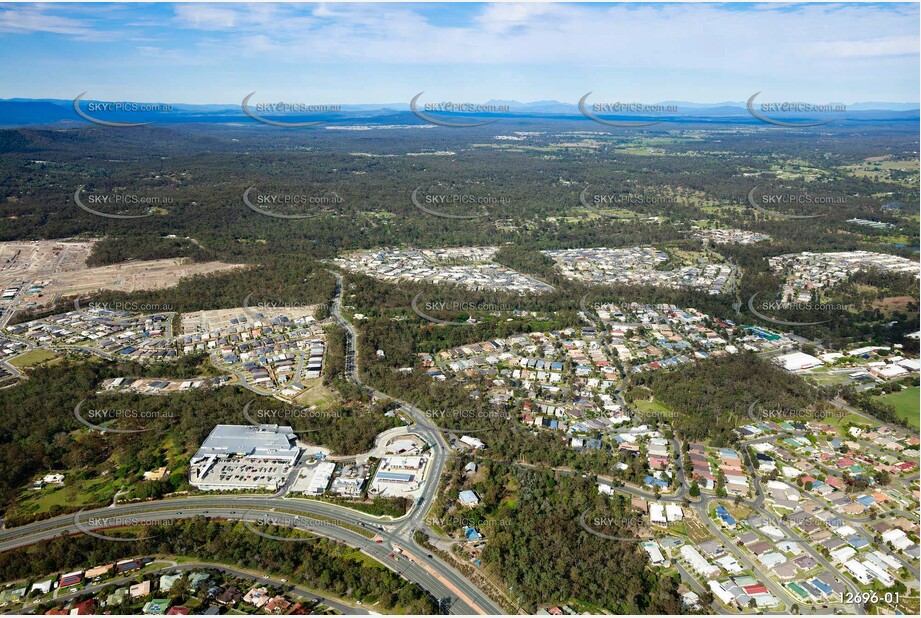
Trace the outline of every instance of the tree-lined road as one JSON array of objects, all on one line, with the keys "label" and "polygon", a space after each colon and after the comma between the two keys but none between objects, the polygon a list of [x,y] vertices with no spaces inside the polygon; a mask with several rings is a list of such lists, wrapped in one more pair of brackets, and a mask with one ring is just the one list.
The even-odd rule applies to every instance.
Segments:
[{"label": "tree-lined road", "polygon": [[[341,316],[342,276],[335,272],[337,288],[331,313],[347,333],[346,369],[349,377],[377,397],[393,400],[414,423],[407,431],[418,435],[430,445],[428,471],[421,496],[409,513],[399,518],[379,518],[345,507],[320,501],[285,496],[290,480],[278,493],[263,496],[227,495],[210,495],[121,504],[48,519],[11,529],[0,529],[0,552],[45,541],[63,535],[71,535],[141,523],[160,523],[200,516],[219,519],[255,521],[278,520],[280,515],[290,515],[283,523],[357,548],[427,591],[437,600],[441,608],[455,614],[500,614],[504,612],[490,597],[452,567],[416,543],[413,537],[415,530],[425,528],[425,513],[434,500],[450,449],[440,431],[422,411],[410,404],[362,384],[356,363],[357,336],[353,327]],[[388,557],[398,547],[416,558],[403,557],[398,560]],[[369,535],[360,534],[357,529],[369,530]],[[372,534],[381,538],[383,542],[374,542]]]}]

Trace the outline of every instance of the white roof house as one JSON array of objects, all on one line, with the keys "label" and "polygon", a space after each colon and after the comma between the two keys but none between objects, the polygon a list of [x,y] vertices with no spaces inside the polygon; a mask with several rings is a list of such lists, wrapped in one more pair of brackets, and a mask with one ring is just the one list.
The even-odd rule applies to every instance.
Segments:
[{"label": "white roof house", "polygon": [[667,522],[682,521],[683,517],[683,511],[679,505],[667,503],[665,507]]},{"label": "white roof house", "polygon": [[719,569],[707,561],[699,552],[695,547],[688,545],[683,545],[680,549],[681,555],[688,563],[691,569],[699,575],[705,577],[712,577],[719,574]]},{"label": "white roof house", "polygon": [[644,550],[649,556],[650,562],[654,565],[663,563],[665,559],[658,545],[655,541],[643,542],[642,546]]},{"label": "white roof house", "polygon": [[844,546],[830,552],[830,555],[832,558],[840,563],[844,563],[849,560],[857,553],[852,547],[848,546]]},{"label": "white roof house", "polygon": [[887,569],[885,564],[877,558],[874,560],[875,556],[871,554],[866,557],[868,558],[861,562],[871,575],[886,587],[891,587],[894,583],[894,579]]},{"label": "white roof house", "polygon": [[732,574],[737,574],[742,572],[743,570],[741,566],[733,556],[727,555],[714,560],[714,562],[729,573]]},{"label": "white roof house", "polygon": [[873,578],[865,566],[856,560],[849,560],[844,563],[844,567],[863,585],[869,585]]},{"label": "white roof house", "polygon": [[480,500],[478,495],[474,491],[470,490],[464,490],[459,493],[458,499],[461,504],[465,506],[474,506],[478,505]]},{"label": "white roof house", "polygon": [[715,580],[708,581],[708,585],[716,598],[717,598],[723,603],[727,605],[731,604],[735,597],[723,587],[720,583]]},{"label": "white roof house", "polygon": [[482,441],[477,438],[465,435],[460,438],[461,442],[475,449],[480,449],[485,447],[485,445]]}]

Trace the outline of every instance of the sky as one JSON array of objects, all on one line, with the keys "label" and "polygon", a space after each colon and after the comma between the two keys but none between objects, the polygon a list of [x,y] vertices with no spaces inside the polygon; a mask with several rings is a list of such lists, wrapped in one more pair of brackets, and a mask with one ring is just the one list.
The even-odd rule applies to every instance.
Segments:
[{"label": "sky", "polygon": [[919,4],[483,4],[479,3],[437,4],[161,4],[0,4],[0,46],[4,68],[0,73],[0,98],[72,98],[85,91],[88,99],[183,103],[236,103],[255,90],[254,101],[317,104],[406,103],[421,90],[430,101],[475,102],[498,100],[574,102],[591,90],[593,101],[645,102],[688,101],[703,103],[743,101],[759,90],[770,101],[844,102],[917,102],[919,97]]}]

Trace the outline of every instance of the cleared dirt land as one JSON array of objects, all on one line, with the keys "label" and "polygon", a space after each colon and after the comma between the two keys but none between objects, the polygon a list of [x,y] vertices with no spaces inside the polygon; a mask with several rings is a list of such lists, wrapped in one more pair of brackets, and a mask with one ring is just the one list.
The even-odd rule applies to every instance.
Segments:
[{"label": "cleared dirt land", "polygon": [[136,261],[120,264],[88,269],[67,274],[46,288],[46,294],[71,296],[101,289],[107,289],[125,292],[166,288],[176,285],[181,279],[196,275],[229,270],[245,266],[216,262],[206,262],[196,263],[182,258],[146,261]]},{"label": "cleared dirt land", "polygon": [[39,292],[24,297],[22,305],[41,306],[48,305],[61,297],[81,295],[104,289],[125,292],[167,288],[175,285],[183,278],[244,267],[245,266],[218,262],[192,262],[184,258],[129,262],[101,267],[87,268],[85,263],[95,241],[68,242],[64,241],[0,242],[0,289],[18,283],[42,286]]},{"label": "cleared dirt land", "polygon": [[20,241],[0,243],[0,284],[5,285],[18,280],[35,278],[86,269],[86,261],[96,241]]}]

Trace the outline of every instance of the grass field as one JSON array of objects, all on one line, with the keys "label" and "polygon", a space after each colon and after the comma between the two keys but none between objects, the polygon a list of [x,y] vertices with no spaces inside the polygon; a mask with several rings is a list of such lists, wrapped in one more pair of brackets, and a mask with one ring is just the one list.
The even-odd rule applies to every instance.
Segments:
[{"label": "grass field", "polygon": [[833,416],[826,419],[829,424],[836,426],[843,436],[846,432],[846,428],[850,425],[856,425],[862,427],[866,427],[871,424],[868,420],[855,414],[847,414],[840,417]]},{"label": "grass field", "polygon": [[117,490],[116,484],[113,479],[98,479],[72,480],[65,471],[65,482],[64,486],[49,485],[40,490],[26,489],[21,493],[16,509],[22,512],[35,514],[49,512],[54,505],[66,509],[70,507],[80,507],[94,504],[110,502]]},{"label": "grass field", "polygon": [[808,379],[821,386],[849,383],[849,379],[846,374],[840,373],[832,373],[831,369],[823,367],[811,370],[802,374],[804,378]]},{"label": "grass field", "polygon": [[[910,161],[888,160],[868,160],[859,164],[840,167],[846,173],[858,178],[870,178],[885,182],[895,182],[904,186],[916,186],[918,181],[918,164],[916,160]],[[907,177],[895,179],[891,175],[892,171],[907,173]]]},{"label": "grass field", "polygon": [[322,378],[315,378],[317,379],[303,380],[300,382],[305,389],[295,397],[295,402],[303,406],[315,405],[323,409],[334,406],[338,401],[336,393],[323,385]]},{"label": "grass field", "polygon": [[882,401],[894,407],[898,416],[908,421],[911,426],[919,429],[919,395],[921,395],[921,389],[915,387],[903,390],[897,393],[893,393],[877,398]]},{"label": "grass field", "polygon": [[57,354],[55,352],[43,349],[36,349],[27,352],[9,361],[11,365],[21,368],[31,367],[51,360],[57,358]]},{"label": "grass field", "polygon": [[635,400],[632,404],[641,415],[660,416],[668,417],[674,414],[672,410],[666,406],[656,401],[646,400]]}]

